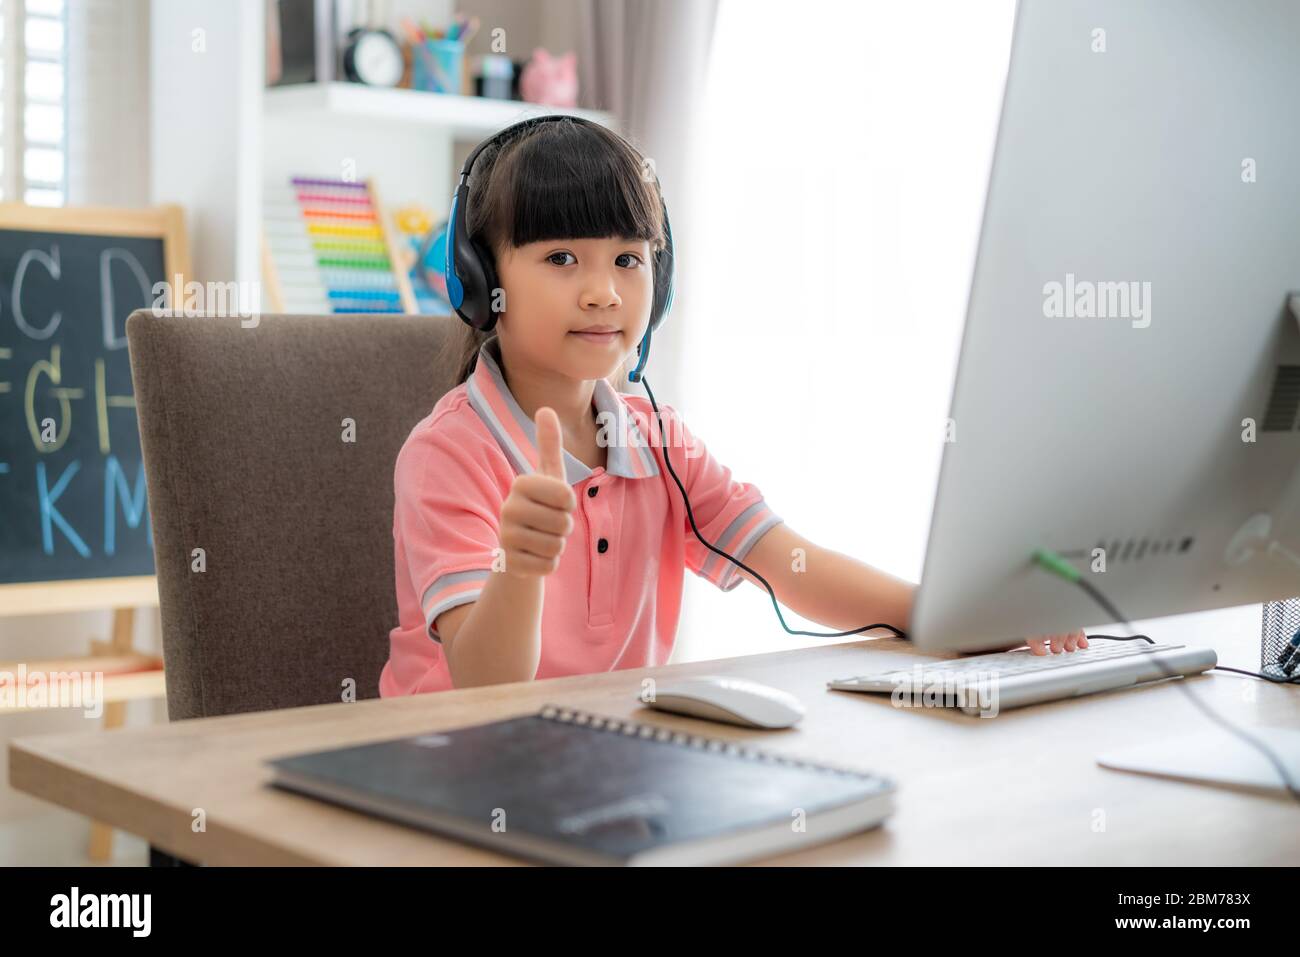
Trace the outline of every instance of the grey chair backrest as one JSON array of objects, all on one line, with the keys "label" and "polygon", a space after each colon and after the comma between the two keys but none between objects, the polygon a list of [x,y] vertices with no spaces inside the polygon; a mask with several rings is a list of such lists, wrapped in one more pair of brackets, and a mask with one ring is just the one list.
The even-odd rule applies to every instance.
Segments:
[{"label": "grey chair backrest", "polygon": [[396,456],[410,431],[454,384],[454,359],[445,348],[461,322],[441,317],[263,315],[253,319],[160,317],[139,309],[126,324],[159,586],[168,711],[171,720],[341,701],[351,680],[357,698],[376,697],[390,630],[397,624],[394,582],[393,473]]}]

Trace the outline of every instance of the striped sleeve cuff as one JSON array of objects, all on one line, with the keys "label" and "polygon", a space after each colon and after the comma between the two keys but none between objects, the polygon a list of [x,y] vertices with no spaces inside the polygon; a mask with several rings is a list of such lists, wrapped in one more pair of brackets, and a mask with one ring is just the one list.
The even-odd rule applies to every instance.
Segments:
[{"label": "striped sleeve cuff", "polygon": [[[765,532],[783,521],[760,499],[746,508],[731,521],[713,543],[716,547],[742,561],[753,546]],[[708,550],[708,557],[701,567],[700,575],[710,581],[722,591],[730,591],[739,585],[744,579],[737,565],[714,552]]]},{"label": "striped sleeve cuff", "polygon": [[492,570],[484,567],[441,574],[425,591],[421,604],[425,616],[426,632],[432,640],[441,644],[441,640],[434,627],[437,616],[459,605],[477,601]]}]

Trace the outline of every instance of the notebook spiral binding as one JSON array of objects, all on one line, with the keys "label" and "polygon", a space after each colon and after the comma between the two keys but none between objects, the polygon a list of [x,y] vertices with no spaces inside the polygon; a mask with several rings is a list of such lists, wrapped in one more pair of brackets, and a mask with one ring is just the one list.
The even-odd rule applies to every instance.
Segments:
[{"label": "notebook spiral binding", "polygon": [[754,760],[864,780],[883,781],[881,776],[857,770],[799,760],[720,739],[711,738],[626,719],[613,718],[566,706],[547,704],[535,715],[544,719],[584,726],[596,730],[603,730],[660,742],[706,750]]}]

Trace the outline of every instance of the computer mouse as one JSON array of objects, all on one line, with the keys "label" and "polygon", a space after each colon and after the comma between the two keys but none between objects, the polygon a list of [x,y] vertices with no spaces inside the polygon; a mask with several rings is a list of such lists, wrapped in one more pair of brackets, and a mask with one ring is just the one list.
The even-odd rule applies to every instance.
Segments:
[{"label": "computer mouse", "polygon": [[796,697],[784,691],[742,678],[708,675],[656,682],[653,700],[641,699],[643,704],[653,709],[752,728],[778,729],[791,727],[803,717],[805,710]]}]

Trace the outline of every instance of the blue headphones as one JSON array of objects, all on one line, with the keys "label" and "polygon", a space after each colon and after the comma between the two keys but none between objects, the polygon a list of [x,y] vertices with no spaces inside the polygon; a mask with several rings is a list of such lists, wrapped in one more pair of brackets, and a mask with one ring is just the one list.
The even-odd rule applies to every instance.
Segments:
[{"label": "blue headphones", "polygon": [[[448,224],[444,275],[449,299],[457,314],[471,327],[486,332],[495,328],[497,316],[491,307],[493,292],[499,284],[490,252],[469,238],[464,212],[467,208],[469,189],[467,180],[477,157],[487,146],[542,123],[562,120],[595,126],[591,121],[563,114],[549,114],[530,118],[510,126],[480,143],[465,161],[453,198]],[[672,234],[665,202],[663,212],[666,237],[665,247],[653,256],[654,296],[649,326],[638,348],[638,364],[629,375],[630,382],[639,382],[650,351],[652,334],[665,319],[671,307],[674,289],[674,260]]]}]

